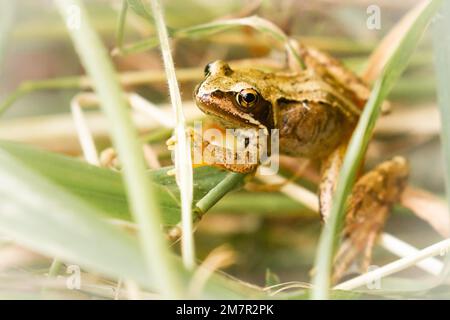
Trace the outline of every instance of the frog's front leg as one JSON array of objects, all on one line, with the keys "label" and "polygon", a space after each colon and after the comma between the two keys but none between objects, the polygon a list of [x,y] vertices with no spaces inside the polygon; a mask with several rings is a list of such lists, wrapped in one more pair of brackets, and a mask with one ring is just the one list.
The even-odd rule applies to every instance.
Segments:
[{"label": "frog's front leg", "polygon": [[383,229],[393,205],[398,202],[406,186],[409,173],[409,167],[406,160],[402,157],[396,157],[382,163],[364,175],[356,182],[348,201],[348,206],[343,233],[343,242],[336,255],[333,273],[333,282],[337,282],[341,278],[352,263],[362,254],[359,266],[360,272],[366,272],[371,260],[372,250],[375,244],[377,238]]},{"label": "frog's front leg", "polygon": [[[214,166],[228,170],[233,172],[246,174],[255,172],[258,166],[257,162],[245,157],[242,153],[242,150],[239,151],[234,148],[230,148],[220,143],[220,141],[216,142],[208,141],[210,140],[204,138],[202,134],[198,132],[191,127],[187,130],[191,140],[191,148],[192,162],[194,167],[207,166]],[[172,151],[176,142],[175,138],[173,137],[166,143]]]},{"label": "frog's front leg", "polygon": [[322,219],[326,222],[329,216],[331,209],[333,196],[345,153],[347,146],[347,142],[337,147],[323,162],[321,166],[321,179],[319,185],[319,211]]}]

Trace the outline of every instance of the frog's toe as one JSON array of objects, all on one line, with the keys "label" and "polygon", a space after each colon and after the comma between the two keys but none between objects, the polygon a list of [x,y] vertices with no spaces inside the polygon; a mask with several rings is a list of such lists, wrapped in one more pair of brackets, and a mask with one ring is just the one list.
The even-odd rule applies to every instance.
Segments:
[{"label": "frog's toe", "polygon": [[367,272],[372,260],[372,254],[378,232],[372,232],[366,233],[365,231],[361,231],[349,238],[344,239],[335,258],[332,279],[333,283],[337,283],[345,276],[349,273],[357,273],[361,274]]},{"label": "frog's toe", "polygon": [[117,169],[121,166],[120,165],[117,153],[114,148],[108,148],[104,150],[100,153],[99,161],[100,159],[100,166],[103,167],[113,169]]},{"label": "frog's toe", "polygon": [[166,174],[169,176],[175,176],[176,174],[176,169],[174,168],[169,170],[168,170]]},{"label": "frog's toe", "polygon": [[175,135],[173,136],[172,136],[167,140],[166,141],[166,146],[167,146],[169,150],[173,150],[174,148],[177,143],[177,139]]}]

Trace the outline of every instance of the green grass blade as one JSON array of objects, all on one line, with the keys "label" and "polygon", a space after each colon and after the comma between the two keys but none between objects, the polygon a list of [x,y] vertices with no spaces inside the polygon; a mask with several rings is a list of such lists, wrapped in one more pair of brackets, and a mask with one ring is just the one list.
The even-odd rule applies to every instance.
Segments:
[{"label": "green grass blade", "polygon": [[128,2],[125,0],[121,0],[123,1],[118,21],[118,25],[116,33],[116,45],[119,49],[120,50],[122,48],[123,44],[125,28],[127,12],[128,12]]},{"label": "green grass blade", "polygon": [[[146,21],[153,25],[155,21],[151,11],[148,4],[148,1],[138,0],[124,0],[128,2],[128,7],[136,14],[141,17]],[[170,35],[174,31],[168,26],[167,25],[167,29]],[[157,37],[155,37],[155,46],[159,44]]]},{"label": "green grass blade", "polygon": [[386,65],[380,77],[375,83],[370,97],[366,105],[356,128],[352,136],[342,167],[333,199],[333,203],[329,219],[321,234],[315,262],[316,273],[313,279],[312,299],[325,299],[329,298],[330,278],[334,253],[339,241],[340,232],[346,209],[346,201],[355,181],[357,171],[366,151],[374,127],[380,112],[380,107],[393,85],[406,67],[409,59],[423,32],[441,4],[443,0],[433,0],[427,5],[413,23],[404,37],[397,45]]},{"label": "green grass blade", "polygon": [[[236,27],[249,26],[262,33],[268,35],[284,46],[288,53],[294,58],[301,68],[305,67],[297,52],[292,46],[289,39],[283,31],[271,22],[257,16],[253,16],[249,17],[236,19],[221,20],[181,29],[168,32],[175,38],[190,38],[195,39],[207,37]],[[122,51],[126,54],[141,52],[155,47],[158,43],[158,39],[152,37],[152,38],[139,41],[135,43],[125,46]]]},{"label": "green grass blade", "polygon": [[[437,91],[438,105],[440,110],[441,122],[441,141],[443,150],[445,174],[446,194],[447,200],[450,206],[450,92],[449,88],[450,80],[450,38],[447,33],[450,29],[450,2],[446,1],[438,17],[433,29],[433,38],[435,61],[435,66],[437,78]],[[450,255],[446,255],[444,271],[441,273],[444,279],[450,271]]]},{"label": "green grass blade", "polygon": [[151,23],[153,22],[153,18],[150,11],[149,10],[147,5],[142,2],[144,1],[138,0],[125,0],[130,8],[132,10],[138,15],[140,16]]},{"label": "green grass blade", "polygon": [[139,236],[144,256],[149,267],[148,273],[154,275],[159,282],[158,287],[161,293],[166,297],[174,298],[182,295],[177,273],[169,258],[169,252],[160,228],[161,224],[160,212],[152,186],[145,175],[145,166],[141,146],[135,129],[132,124],[130,113],[116,73],[108,55],[92,25],[82,2],[77,0],[57,0],[56,3],[63,19],[70,19],[71,8],[78,8],[80,15],[80,25],[68,28],[75,47],[87,72],[93,81],[95,90],[99,97],[102,108],[110,122],[113,143],[119,155],[123,168],[123,175],[128,196],[134,217],[140,228]]}]

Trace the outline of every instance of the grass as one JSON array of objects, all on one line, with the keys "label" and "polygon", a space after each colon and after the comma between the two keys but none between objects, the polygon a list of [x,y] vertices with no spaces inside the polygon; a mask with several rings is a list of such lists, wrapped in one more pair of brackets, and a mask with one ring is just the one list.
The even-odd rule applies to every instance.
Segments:
[{"label": "grass", "polygon": [[[218,41],[220,33],[239,28],[247,32],[249,27],[274,40],[302,67],[302,63],[289,39],[279,27],[256,16],[213,21],[190,27],[167,27],[158,1],[147,2],[138,0],[124,1],[116,21],[115,50],[121,57],[142,52],[154,54],[150,49],[160,45],[164,64],[164,72],[157,70],[118,73],[92,25],[81,0],[57,0],[61,15],[65,17],[67,6],[80,6],[83,22],[80,29],[68,29],[87,75],[27,82],[0,103],[0,113],[6,111],[17,99],[35,91],[73,88],[94,89],[100,98],[102,110],[107,117],[113,144],[117,150],[123,168],[122,172],[95,167],[74,159],[11,142],[0,141],[0,177],[5,183],[0,186],[0,231],[15,241],[47,256],[56,258],[49,272],[53,276],[62,262],[79,264],[85,270],[115,280],[133,281],[145,292],[152,292],[163,298],[184,297],[184,288],[194,289],[203,298],[307,298],[310,291],[294,283],[277,283],[281,277],[271,272],[270,278],[279,292],[273,297],[273,292],[215,272],[208,276],[205,287],[197,288],[192,279],[202,269],[196,258],[205,258],[205,243],[209,254],[213,245],[221,241],[220,231],[205,239],[205,231],[200,231],[194,244],[193,223],[212,210],[238,213],[221,224],[220,215],[211,214],[219,220],[219,230],[226,231],[229,220],[242,219],[234,228],[243,227],[254,219],[259,222],[263,239],[251,236],[253,244],[239,261],[249,261],[265,267],[285,263],[283,244],[290,243],[291,248],[314,246],[314,237],[298,231],[294,221],[301,218],[313,219],[314,213],[289,201],[281,195],[235,193],[223,198],[244,183],[244,176],[211,168],[197,168],[192,171],[185,131],[186,121],[184,117],[178,81],[198,81],[201,77],[201,68],[179,69],[176,74],[172,55],[168,37],[174,38],[176,51],[184,48],[183,40],[202,41],[207,38]],[[357,298],[366,293],[330,291],[329,276],[334,249],[339,241],[339,229],[345,210],[345,201],[356,177],[356,170],[365,152],[378,116],[380,104],[387,96],[405,68],[414,48],[441,1],[430,1],[396,46],[383,71],[374,85],[372,94],[350,144],[335,196],[332,218],[323,231],[316,253],[316,274],[311,296],[315,298]],[[166,81],[167,77],[171,102],[176,119],[178,142],[177,179],[167,176],[168,167],[147,171],[141,149],[143,138],[139,137],[132,123],[122,87]],[[443,143],[448,164],[449,158],[447,97],[445,89],[449,72],[444,48],[439,49],[440,41],[436,41],[437,65],[447,67],[437,68],[443,126]],[[127,42],[125,28],[136,25],[136,16],[158,35]],[[168,229],[182,226],[181,260],[170,248],[160,225]],[[263,251],[263,257],[270,256],[271,260],[254,259],[256,244],[267,243],[278,250],[272,254]],[[291,261],[309,266],[312,257],[293,257],[299,250],[295,249],[290,255]],[[160,135],[157,130],[147,135],[156,146],[167,134],[167,129]],[[258,52],[258,47],[248,44],[248,52]],[[244,252],[247,247],[240,242],[235,246]],[[270,236],[270,232],[278,228],[284,232]],[[340,52],[358,50],[342,46]],[[243,212],[250,212],[253,218],[241,217]],[[397,283],[395,278],[389,277],[385,283]],[[287,222],[287,228],[280,227],[284,218]],[[379,295],[387,297],[391,293],[387,290]],[[448,27],[441,21],[440,31]],[[209,226],[207,220],[198,226]],[[242,272],[237,265],[232,271]],[[120,221],[119,227],[110,221]],[[242,279],[252,279],[243,273]],[[124,225],[131,227],[132,231],[124,229]],[[427,63],[420,61],[420,68]]]},{"label": "grass", "polygon": [[[109,224],[104,218],[107,213],[93,207],[49,179],[34,172],[31,168],[14,157],[3,149],[0,153],[1,170],[0,175],[3,182],[0,191],[1,206],[0,222],[2,234],[7,235],[19,243],[47,255],[56,257],[60,260],[69,263],[76,263],[86,270],[99,273],[114,278],[122,277],[134,281],[146,290],[159,291],[160,280],[155,278],[155,273],[148,273],[148,268],[137,239],[125,231]],[[222,276],[214,275],[208,282],[204,290],[204,297],[218,297],[238,298],[262,296],[262,292],[252,287],[228,279]],[[189,273],[184,272],[180,260],[171,254],[169,260],[181,273],[180,277],[184,283],[189,283]],[[20,193],[13,191],[20,189]]]},{"label": "grass", "polygon": [[[235,28],[245,26],[251,27],[265,35],[269,36],[275,40],[285,48],[289,55],[298,65],[302,69],[305,67],[298,54],[283,31],[274,24],[269,21],[256,16],[253,16],[245,18],[222,20],[191,27],[184,28],[179,30],[172,30],[171,35],[175,38],[181,39],[186,38],[202,38],[212,36],[218,33],[226,31]],[[148,50],[159,44],[156,38],[150,38],[125,47],[120,46],[112,53],[130,54]],[[142,12],[140,9],[135,11],[140,14]]]}]

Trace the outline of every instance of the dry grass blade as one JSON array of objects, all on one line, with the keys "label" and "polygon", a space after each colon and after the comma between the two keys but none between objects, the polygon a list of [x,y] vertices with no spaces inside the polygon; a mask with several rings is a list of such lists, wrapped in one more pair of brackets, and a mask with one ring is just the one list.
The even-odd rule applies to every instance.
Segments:
[{"label": "dry grass blade", "polygon": [[141,146],[135,130],[132,124],[128,106],[113,65],[101,41],[90,22],[87,12],[81,1],[75,0],[55,0],[56,4],[64,21],[70,21],[70,15],[74,7],[79,13],[81,22],[78,27],[72,27],[67,23],[67,28],[77,51],[84,66],[92,80],[103,109],[110,123],[111,133],[114,146],[117,149],[123,170],[123,176],[127,190],[127,194],[134,217],[140,228],[139,237],[141,246],[148,268],[148,273],[157,275],[155,280],[159,281],[158,288],[166,297],[181,297],[181,287],[179,281],[179,275],[170,259],[169,252],[161,231],[161,217],[155,194],[152,185],[145,175],[145,164]]},{"label": "dry grass blade", "polygon": [[174,62],[171,53],[168,34],[161,6],[159,0],[152,0],[151,5],[157,29],[169,87],[171,101],[175,116],[176,122],[175,134],[177,143],[175,149],[175,163],[177,182],[180,188],[181,200],[182,224],[182,236],[181,241],[183,262],[186,268],[191,269],[195,267],[195,248],[193,234],[192,202],[193,198],[193,174],[190,142],[187,135],[185,118],[183,113],[181,96],[175,72]]}]

